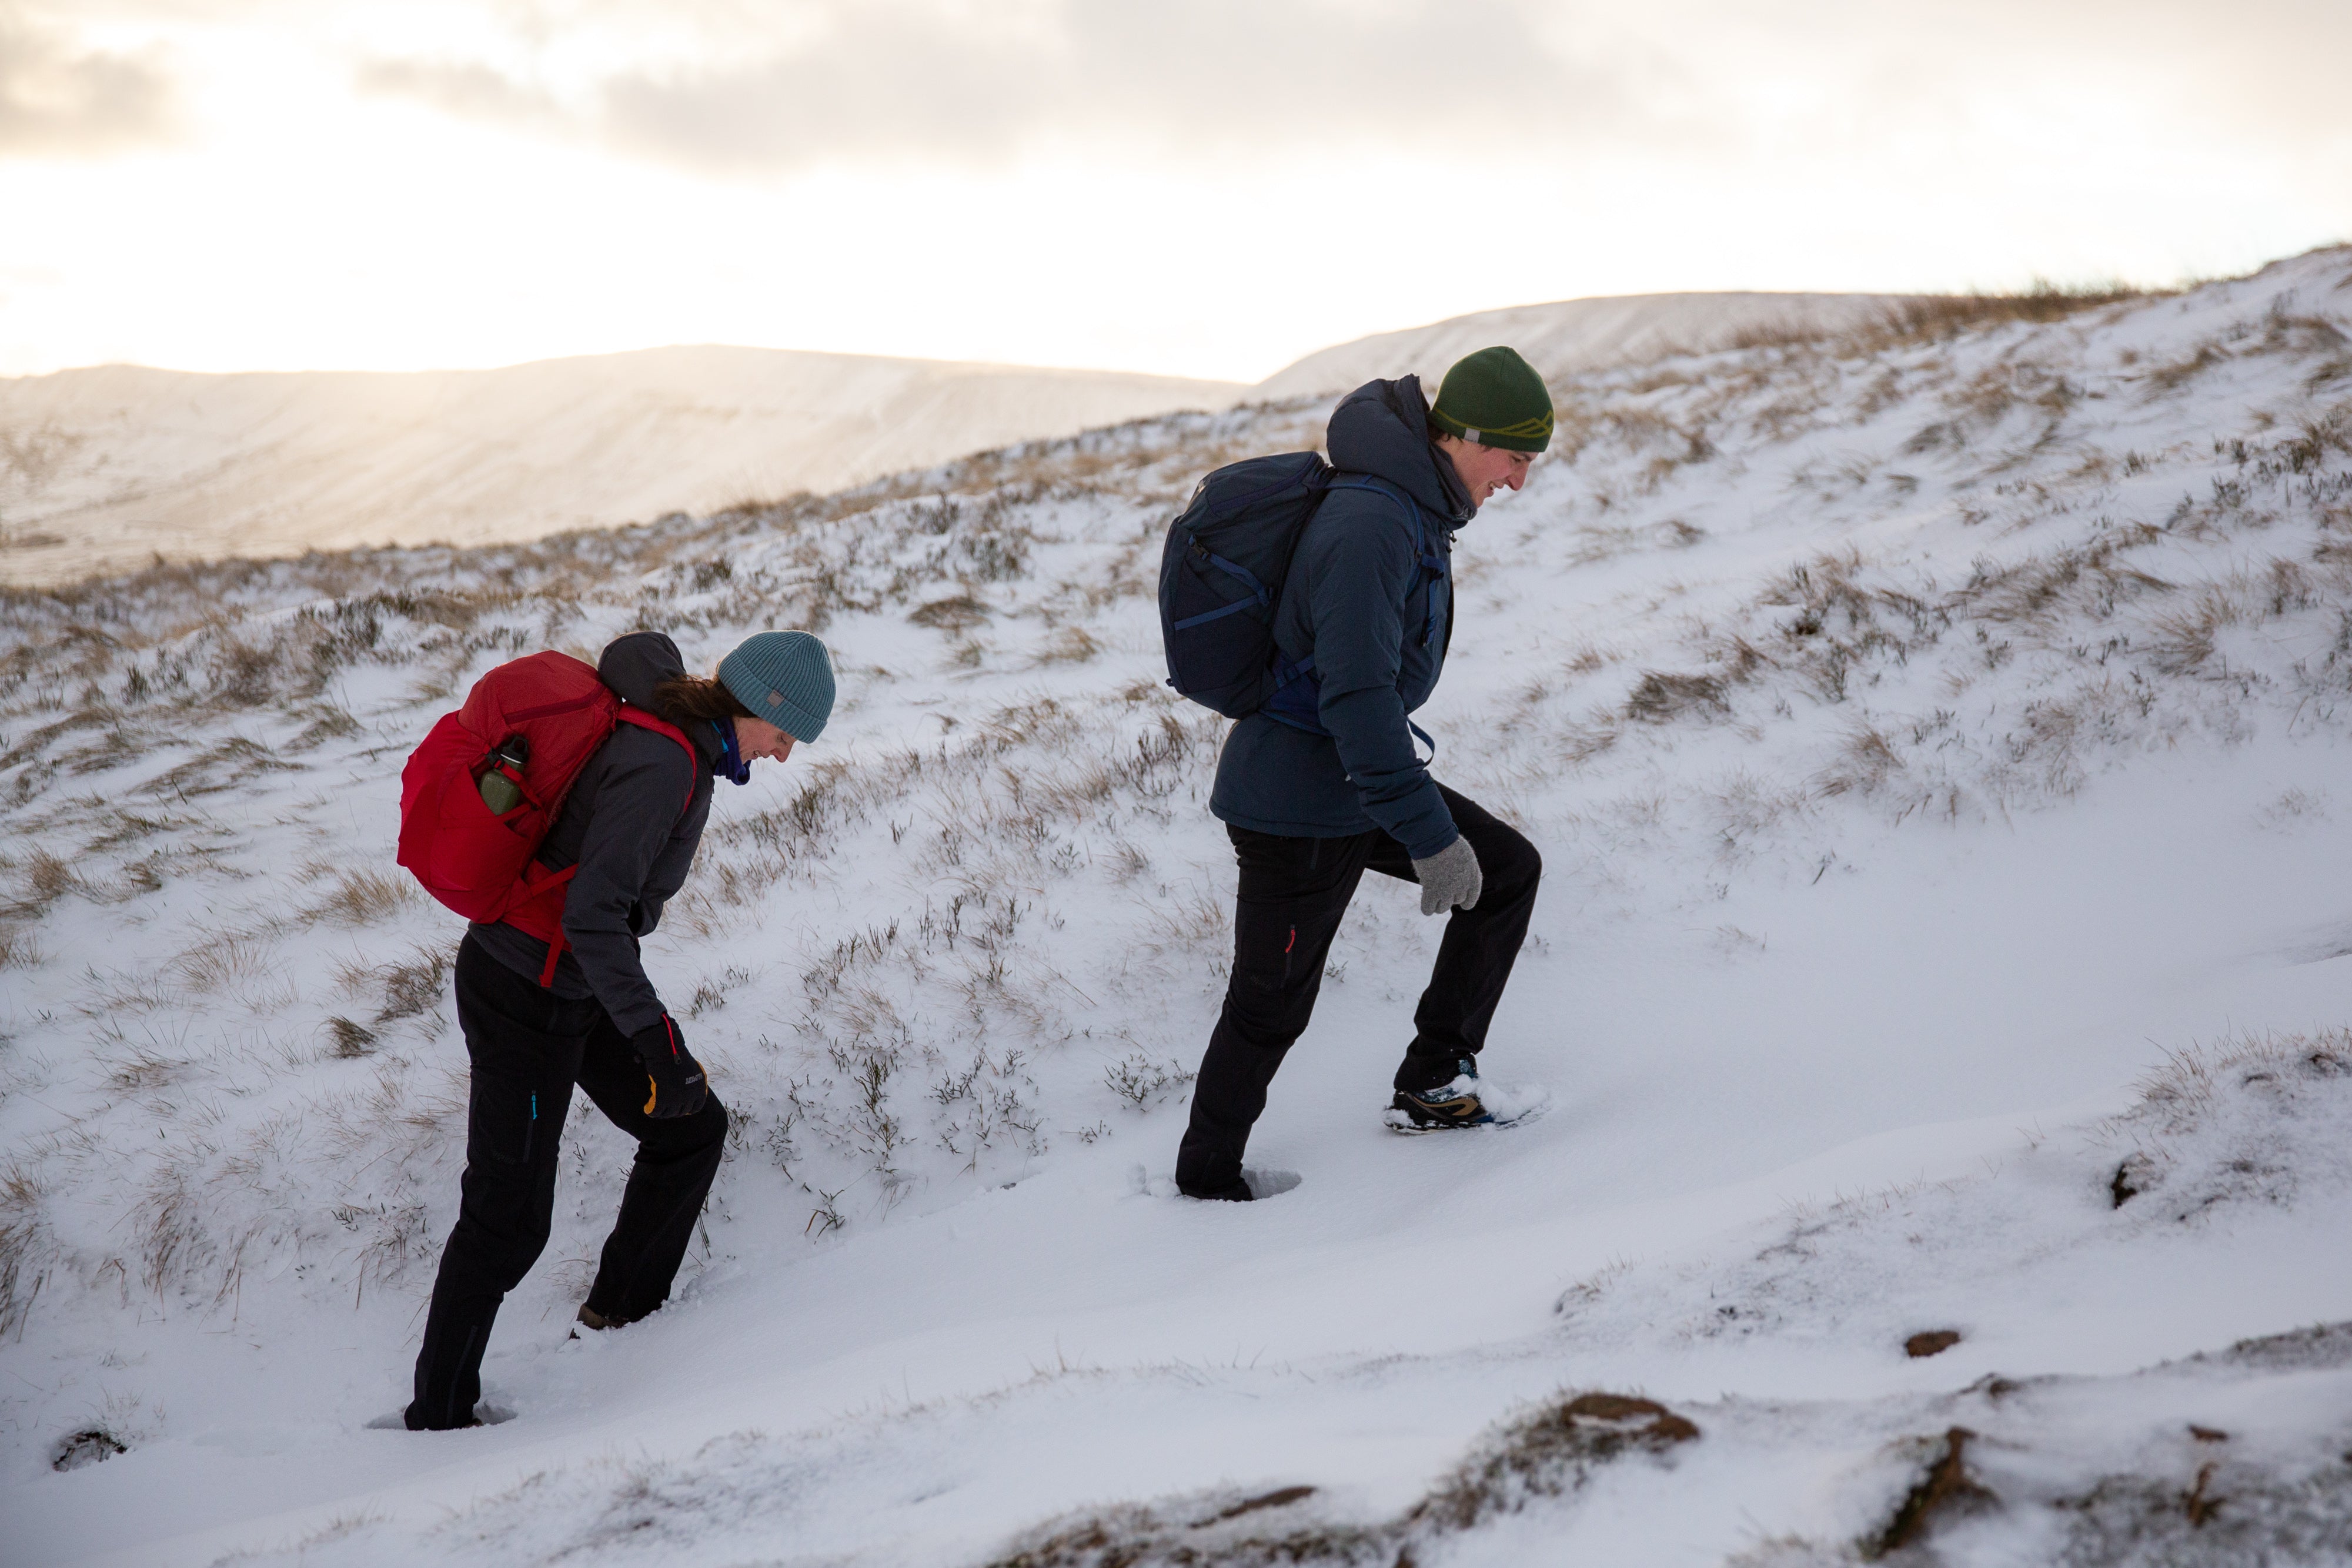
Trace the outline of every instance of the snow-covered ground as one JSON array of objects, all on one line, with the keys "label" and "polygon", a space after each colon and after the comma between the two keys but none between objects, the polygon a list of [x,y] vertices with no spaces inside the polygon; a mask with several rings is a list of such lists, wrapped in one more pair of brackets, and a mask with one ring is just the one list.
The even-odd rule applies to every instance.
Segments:
[{"label": "snow-covered ground", "polygon": [[[1171,417],[967,460],[833,497],[526,545],[181,569],[0,602],[0,1560],[14,1563],[2341,1563],[2352,1548],[2352,252],[2334,249],[2187,294],[2034,324],[1722,351],[1567,377],[1556,454],[1461,535],[1462,624],[1429,724],[1442,778],[1517,820],[1547,856],[1547,883],[1486,1071],[1551,1090],[1551,1113],[1509,1133],[1399,1139],[1377,1115],[1436,933],[1402,885],[1366,886],[1251,1149],[1268,1202],[1201,1207],[1170,1196],[1186,1085],[1223,983],[1231,861],[1203,803],[1221,723],[1164,694],[1149,595],[1164,517],[1208,465],[1313,440],[1322,403]],[[648,953],[738,1124],[707,1221],[671,1307],[618,1335],[565,1337],[623,1177],[626,1142],[584,1108],[570,1124],[554,1242],[502,1316],[485,1371],[495,1426],[428,1437],[373,1426],[399,1409],[462,1155],[464,1074],[444,974],[457,928],[390,864],[398,766],[426,724],[492,662],[546,644],[584,651],[643,623],[707,660],[765,623],[821,629],[845,669],[843,710],[822,745],[721,796],[696,875]]]}]

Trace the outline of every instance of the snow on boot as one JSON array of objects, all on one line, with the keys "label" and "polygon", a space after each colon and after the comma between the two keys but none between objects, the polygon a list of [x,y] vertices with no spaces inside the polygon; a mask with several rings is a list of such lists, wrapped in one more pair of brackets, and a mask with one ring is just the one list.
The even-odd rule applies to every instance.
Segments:
[{"label": "snow on boot", "polygon": [[1382,1119],[1391,1130],[1409,1134],[1444,1130],[1507,1127],[1534,1118],[1550,1107],[1550,1094],[1540,1086],[1490,1083],[1478,1077],[1475,1058],[1459,1058],[1456,1076],[1443,1085],[1417,1090],[1398,1090]]},{"label": "snow on boot", "polygon": [[1494,1119],[1484,1104],[1473,1061],[1463,1059],[1458,1075],[1444,1084],[1424,1090],[1397,1090],[1384,1119],[1392,1128],[1402,1131],[1420,1131],[1486,1125]]}]

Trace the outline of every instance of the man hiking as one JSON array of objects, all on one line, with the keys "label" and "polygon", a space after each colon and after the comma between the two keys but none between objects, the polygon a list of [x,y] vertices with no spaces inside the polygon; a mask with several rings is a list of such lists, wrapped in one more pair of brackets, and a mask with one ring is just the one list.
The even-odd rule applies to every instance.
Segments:
[{"label": "man hiking", "polygon": [[[688,675],[669,637],[636,632],[609,644],[593,673],[627,706],[577,774],[535,856],[545,887],[498,922],[470,924],[455,964],[456,1007],[471,1063],[468,1133],[459,1218],[442,1255],[404,1423],[413,1431],[477,1426],[480,1365],[502,1297],[520,1282],[550,1236],[561,1134],[576,1084],[611,1122],[639,1142],[621,1207],[578,1321],[593,1331],[625,1325],[664,1304],[719,1165],[729,1119],[640,961],[639,946],[687,876],[707,821],[717,778],[747,784],[754,758],[785,759],[797,741],[814,741],[831,714],[836,686],[824,644],[805,632],[759,632],[727,654],[715,679]],[[556,710],[545,706],[514,714],[519,719]]]},{"label": "man hiking", "polygon": [[1249,1200],[1242,1155],[1276,1071],[1308,1021],[1338,924],[1366,869],[1419,883],[1423,915],[1452,911],[1394,1082],[1391,1124],[1413,1130],[1478,1126],[1494,1119],[1481,1100],[1475,1062],[1528,924],[1541,870],[1538,854],[1522,835],[1428,774],[1408,717],[1434,690],[1451,634],[1451,538],[1497,488],[1518,489],[1554,431],[1552,402],[1540,376],[1514,350],[1497,346],[1467,356],[1447,372],[1433,408],[1414,377],[1369,382],[1342,400],[1328,423],[1326,447],[1336,477],[1297,541],[1275,606],[1272,628],[1279,672],[1298,671],[1265,706],[1235,723],[1221,755],[1210,810],[1225,823],[1240,864],[1234,960],[1227,993],[1200,1069],[1175,1173],[1179,1190],[1196,1198]]}]

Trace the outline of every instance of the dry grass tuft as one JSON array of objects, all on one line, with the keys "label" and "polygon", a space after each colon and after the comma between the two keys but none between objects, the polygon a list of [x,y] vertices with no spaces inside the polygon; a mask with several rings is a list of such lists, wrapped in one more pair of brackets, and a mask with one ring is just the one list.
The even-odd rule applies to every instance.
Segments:
[{"label": "dry grass tuft", "polygon": [[1906,765],[1887,735],[1874,726],[1863,724],[1848,733],[1831,768],[1822,775],[1819,787],[1823,796],[1833,796],[1852,790],[1867,792],[1877,789],[1891,774],[1903,770]]},{"label": "dry grass tuft", "polygon": [[186,1064],[183,1061],[152,1049],[140,1048],[110,1063],[105,1078],[106,1086],[120,1094],[136,1094],[162,1087],[173,1082]]},{"label": "dry grass tuft", "polygon": [[320,921],[347,929],[373,925],[419,903],[413,882],[404,874],[362,870],[339,873],[335,886],[321,902],[302,912],[306,920]]},{"label": "dry grass tuft", "polygon": [[1074,624],[1063,627],[1055,638],[1036,656],[1036,663],[1042,666],[1091,662],[1103,651],[1100,643],[1081,627]]},{"label": "dry grass tuft", "polygon": [[[1969,1475],[1964,1460],[1965,1447],[1977,1435],[1965,1427],[1952,1427],[1940,1438],[1923,1441],[1932,1455],[1922,1476],[1903,1498],[1886,1524],[1857,1544],[1864,1561],[1877,1561],[1913,1544],[1927,1533],[1931,1524],[1953,1514],[1975,1511],[1995,1503],[1994,1496]],[[1937,1442],[1941,1444],[1940,1451],[1933,1451]]]},{"label": "dry grass tuft", "polygon": [[406,962],[385,965],[376,971],[383,986],[383,1003],[374,1020],[378,1025],[421,1014],[438,1005],[454,960],[456,947],[436,948],[419,946]]},{"label": "dry grass tuft", "polygon": [[1647,1398],[1601,1392],[1588,1392],[1553,1402],[1508,1427],[1407,1516],[1408,1521],[1457,1531],[1469,1530],[1500,1514],[1516,1511],[1534,1498],[1559,1496],[1580,1486],[1591,1469],[1633,1454],[1662,1459],[1681,1445],[1699,1439],[1700,1430],[1686,1418]]},{"label": "dry grass tuft", "polygon": [[2086,311],[2167,297],[2176,291],[2142,289],[2113,280],[2064,284],[2037,278],[2027,289],[1916,297],[1894,304],[1882,320],[1856,334],[1845,345],[1849,351],[1877,352],[1892,347],[1939,340],[1989,327],[2016,322],[2042,325],[2063,320]]},{"label": "dry grass tuft", "polygon": [[1147,1564],[1184,1564],[1205,1568],[1273,1568],[1279,1564],[1384,1564],[1395,1561],[1395,1534],[1386,1528],[1295,1520],[1297,1509],[1317,1495],[1315,1488],[1292,1485],[1249,1497],[1224,1491],[1150,1508],[1129,1505],[1048,1527],[988,1563],[987,1568],[1140,1568]]},{"label": "dry grass tuft", "polygon": [[964,592],[926,602],[909,613],[907,618],[911,623],[933,629],[954,632],[966,632],[985,622],[990,613],[986,606],[970,593]]},{"label": "dry grass tuft", "polygon": [[199,993],[221,992],[239,982],[257,978],[268,973],[272,964],[269,947],[261,936],[249,933],[226,933],[214,937],[175,957],[169,967],[190,988]]},{"label": "dry grass tuft", "polygon": [[1731,711],[1725,680],[1713,675],[1646,671],[1642,674],[1625,701],[1623,711],[1625,717],[1649,723],[1667,723],[1695,714],[1725,715]]},{"label": "dry grass tuft", "polygon": [[2221,1205],[2252,1200],[2285,1203],[2303,1179],[2296,1129],[2336,1104],[2352,1083],[2352,1028],[2313,1032],[2251,1035],[2174,1052],[2141,1082],[2138,1103],[2091,1129],[2092,1145],[2123,1152],[2104,1183],[2110,1207],[2118,1208],[2146,1194],[2160,1194],[2161,1211],[2185,1223]]},{"label": "dry grass tuft", "polygon": [[1051,1524],[990,1562],[987,1568],[1112,1568],[1157,1564],[1207,1568],[1261,1568],[1316,1564],[1386,1568],[1420,1562],[1419,1552],[1542,1498],[1560,1497],[1580,1487],[1596,1468],[1638,1456],[1659,1463],[1701,1434],[1688,1419],[1649,1399],[1595,1391],[1563,1398],[1502,1429],[1471,1461],[1403,1514],[1369,1523],[1318,1517],[1317,1488],[1290,1484],[1257,1493],[1218,1492],[1148,1507],[1129,1505]]},{"label": "dry grass tuft", "polygon": [[22,868],[23,883],[16,900],[0,910],[0,914],[21,919],[37,919],[55,903],[70,892],[83,891],[80,880],[68,862],[46,850],[36,850],[28,856]]},{"label": "dry grass tuft", "polygon": [[78,1431],[61,1439],[55,1447],[50,1462],[52,1470],[66,1472],[104,1461],[128,1452],[128,1445],[106,1429],[94,1427]]}]

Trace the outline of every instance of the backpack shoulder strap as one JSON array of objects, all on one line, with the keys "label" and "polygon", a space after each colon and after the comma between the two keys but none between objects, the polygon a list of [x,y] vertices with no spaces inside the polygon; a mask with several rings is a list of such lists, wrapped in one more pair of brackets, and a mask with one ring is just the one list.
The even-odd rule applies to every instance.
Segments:
[{"label": "backpack shoulder strap", "polygon": [[1414,531],[1416,551],[1421,566],[1439,576],[1446,575],[1446,559],[1432,548],[1423,507],[1405,490],[1391,482],[1371,475],[1352,475],[1330,480],[1327,489],[1360,489],[1387,497],[1404,511]]},{"label": "backpack shoulder strap", "polygon": [[[1329,481],[1328,489],[1353,488],[1386,496],[1404,510],[1413,530],[1417,565],[1427,574],[1429,585],[1441,579],[1450,581],[1450,556],[1433,548],[1422,505],[1402,487],[1373,475],[1353,475]],[[1433,599],[1428,604],[1423,634],[1423,646],[1429,646],[1433,640],[1435,624],[1435,606]],[[1450,614],[1446,623],[1446,641],[1449,648],[1454,622]]]},{"label": "backpack shoulder strap", "polygon": [[617,720],[670,737],[685,751],[689,763],[689,778],[686,804],[690,804],[702,766],[700,757],[684,732],[676,726],[644,709],[624,701],[618,711]]},{"label": "backpack shoulder strap", "polygon": [[[576,862],[562,871],[538,874],[545,870],[534,861],[527,869],[524,881],[517,885],[515,900],[519,904],[552,900],[555,913],[544,939],[549,946],[539,983],[543,988],[551,986],[560,959],[569,944],[561,921],[561,901],[569,883],[579,869]],[[623,701],[616,714],[616,721],[668,737],[686,751],[690,768],[687,797],[681,805],[681,812],[691,804],[701,765],[699,756],[682,730],[656,716]],[[532,935],[540,935],[534,927],[527,925],[520,927]]]}]

